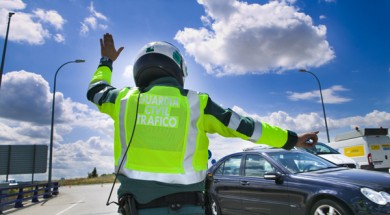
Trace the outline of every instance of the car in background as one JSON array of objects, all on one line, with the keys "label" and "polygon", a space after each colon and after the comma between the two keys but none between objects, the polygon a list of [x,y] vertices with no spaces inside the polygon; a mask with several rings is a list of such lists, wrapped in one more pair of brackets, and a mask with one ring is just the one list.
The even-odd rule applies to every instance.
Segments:
[{"label": "car in background", "polygon": [[357,162],[353,159],[342,154],[335,149],[334,149],[326,144],[325,143],[317,142],[318,143],[314,146],[310,148],[302,148],[296,147],[297,149],[304,150],[308,152],[319,156],[339,166],[353,168],[359,168],[359,166]]},{"label": "car in background", "polygon": [[9,179],[8,181],[10,186],[14,186],[18,185],[18,182],[14,179]]},{"label": "car in background", "polygon": [[213,215],[250,215],[258,214],[267,215],[283,214],[306,215],[328,214],[339,215],[358,215],[370,214],[381,215],[390,213],[390,174],[359,169],[340,167],[320,157],[301,150],[288,150],[272,148],[261,148],[252,150],[247,150],[229,155],[221,159],[209,169],[206,179],[207,206],[207,213]]},{"label": "car in background", "polygon": [[8,179],[8,182],[7,180],[3,180],[2,183],[7,184],[10,186],[14,186],[18,185],[18,182],[14,179]]}]

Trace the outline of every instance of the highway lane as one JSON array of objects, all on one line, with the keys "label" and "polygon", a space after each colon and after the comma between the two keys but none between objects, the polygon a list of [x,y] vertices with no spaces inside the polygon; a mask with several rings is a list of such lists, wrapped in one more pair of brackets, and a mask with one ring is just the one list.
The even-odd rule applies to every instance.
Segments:
[{"label": "highway lane", "polygon": [[[42,214],[49,215],[118,215],[117,210],[117,205],[113,204],[106,206],[107,199],[111,188],[112,184],[99,184],[97,185],[67,186],[61,187],[59,189],[59,195],[53,197],[47,200],[40,199],[40,203],[24,203],[24,208],[15,209],[11,209],[3,212],[3,214],[18,215],[38,215]],[[116,190],[119,186],[117,183],[111,197],[111,201],[117,200]]]}]

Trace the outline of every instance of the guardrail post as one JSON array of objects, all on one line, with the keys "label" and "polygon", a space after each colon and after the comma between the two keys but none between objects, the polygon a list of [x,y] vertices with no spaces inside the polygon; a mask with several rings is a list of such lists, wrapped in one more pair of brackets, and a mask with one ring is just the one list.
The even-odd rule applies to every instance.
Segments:
[{"label": "guardrail post", "polygon": [[3,196],[2,191],[1,189],[0,191],[0,214],[4,214],[2,213],[3,207],[1,204]]},{"label": "guardrail post", "polygon": [[23,191],[23,187],[21,187],[20,186],[19,191],[15,204],[15,206],[13,207],[18,208],[23,207],[23,202],[22,204],[23,200],[23,193],[24,195]]},{"label": "guardrail post", "polygon": [[49,198],[52,197],[51,188],[51,183],[47,183],[45,189],[45,193],[43,197],[45,198]]},{"label": "guardrail post", "polygon": [[57,182],[52,183],[54,184],[53,188],[53,192],[51,193],[54,195],[58,195],[59,191],[58,192],[59,183]]},{"label": "guardrail post", "polygon": [[37,186],[39,185],[35,186],[35,189],[33,195],[32,202],[37,203],[35,202],[39,202],[38,197],[39,186]]}]

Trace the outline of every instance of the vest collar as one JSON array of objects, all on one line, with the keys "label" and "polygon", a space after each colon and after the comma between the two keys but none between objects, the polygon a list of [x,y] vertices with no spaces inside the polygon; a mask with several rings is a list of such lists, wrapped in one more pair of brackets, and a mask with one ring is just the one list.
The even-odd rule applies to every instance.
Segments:
[{"label": "vest collar", "polygon": [[172,77],[163,77],[152,81],[145,89],[147,91],[151,89],[152,87],[157,86],[170,86],[175,87],[181,89],[183,89],[182,88],[176,79]]}]

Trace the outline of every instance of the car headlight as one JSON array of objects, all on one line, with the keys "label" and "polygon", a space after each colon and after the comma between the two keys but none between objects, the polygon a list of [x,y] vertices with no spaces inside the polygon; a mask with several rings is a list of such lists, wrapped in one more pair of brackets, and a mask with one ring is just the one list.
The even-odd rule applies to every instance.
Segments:
[{"label": "car headlight", "polygon": [[378,192],[369,188],[361,188],[361,193],[370,200],[375,203],[381,205],[385,205],[389,202],[390,204],[390,196],[388,193],[381,191],[382,192]]}]

